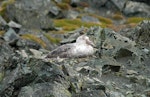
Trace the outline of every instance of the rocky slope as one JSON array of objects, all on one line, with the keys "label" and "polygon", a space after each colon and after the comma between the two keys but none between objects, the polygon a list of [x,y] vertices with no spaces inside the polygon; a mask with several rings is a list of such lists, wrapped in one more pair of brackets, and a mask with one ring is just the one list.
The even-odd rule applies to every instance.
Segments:
[{"label": "rocky slope", "polygon": [[[4,1],[0,1],[1,6],[0,9],[0,82],[0,97],[76,97],[150,97],[150,34],[149,1],[128,0],[123,2],[116,0],[37,0],[8,0]],[[76,38],[85,33],[96,44],[95,55],[83,58],[45,58],[48,52],[63,44],[75,42]]]}]

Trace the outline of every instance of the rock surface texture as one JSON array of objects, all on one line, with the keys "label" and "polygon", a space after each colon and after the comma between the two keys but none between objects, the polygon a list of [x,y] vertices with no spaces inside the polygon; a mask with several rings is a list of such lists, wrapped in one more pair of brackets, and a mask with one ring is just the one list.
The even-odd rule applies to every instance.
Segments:
[{"label": "rock surface texture", "polygon": [[[150,97],[150,17],[149,19],[150,9],[149,0],[0,0],[0,97]],[[79,56],[75,57],[63,57],[57,56],[62,54],[62,51],[69,51],[68,44],[74,49],[78,51]],[[90,49],[91,48],[90,56],[80,56],[88,53],[82,54]],[[75,47],[79,47],[82,46],[82,48],[75,49],[71,44],[76,44]],[[49,52],[53,57],[46,58]],[[73,54],[76,54],[76,51],[72,51]],[[71,56],[70,51],[67,55]],[[86,36],[85,39],[80,36]]]}]

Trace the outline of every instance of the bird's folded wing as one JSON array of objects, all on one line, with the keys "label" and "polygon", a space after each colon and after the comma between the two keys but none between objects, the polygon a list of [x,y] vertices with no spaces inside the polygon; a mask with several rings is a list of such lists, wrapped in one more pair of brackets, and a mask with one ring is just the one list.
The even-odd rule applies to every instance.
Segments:
[{"label": "bird's folded wing", "polygon": [[68,52],[75,47],[73,44],[65,44],[67,45],[63,45],[57,48],[50,52],[47,56],[47,58],[56,57],[60,56],[61,57],[67,57]]}]

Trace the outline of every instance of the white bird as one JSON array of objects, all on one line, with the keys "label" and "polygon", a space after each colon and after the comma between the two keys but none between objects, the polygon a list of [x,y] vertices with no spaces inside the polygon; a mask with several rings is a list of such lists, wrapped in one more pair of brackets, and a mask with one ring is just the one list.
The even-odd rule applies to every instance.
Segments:
[{"label": "white bird", "polygon": [[65,44],[55,49],[49,53],[46,57],[47,58],[52,58],[56,57],[57,59],[57,57],[61,58],[65,58],[78,57],[84,57],[89,56],[94,54],[94,49],[93,47],[95,46],[93,42],[91,41],[90,40],[88,36],[84,35],[80,36],[79,36],[76,41],[77,42],[73,43]]}]

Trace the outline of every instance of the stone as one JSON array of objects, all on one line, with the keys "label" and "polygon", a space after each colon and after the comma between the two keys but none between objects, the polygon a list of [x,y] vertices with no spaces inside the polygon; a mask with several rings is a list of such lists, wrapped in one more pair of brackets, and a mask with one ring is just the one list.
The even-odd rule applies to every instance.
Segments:
[{"label": "stone", "polygon": [[9,41],[7,42],[13,41],[19,38],[19,37],[16,33],[12,28],[9,28],[7,32],[5,33],[3,37],[5,41]]},{"label": "stone", "polygon": [[7,23],[0,14],[0,25],[6,25]]},{"label": "stone", "polygon": [[53,28],[53,24],[52,20],[48,15],[50,11],[51,7],[52,9],[54,5],[52,5],[51,0],[40,0],[36,1],[32,0],[17,0],[16,2],[12,4],[7,7],[7,14],[9,17],[9,19],[14,21],[14,22],[18,21],[16,22],[22,25],[22,27],[23,27],[31,29],[51,29]]},{"label": "stone", "polygon": [[86,23],[90,22],[95,23],[100,23],[98,19],[91,16],[82,16],[81,20],[84,22],[88,22]]},{"label": "stone", "polygon": [[9,27],[15,28],[19,28],[19,30],[22,26],[19,24],[13,21],[10,21],[8,24]]},{"label": "stone", "polygon": [[31,86],[26,86],[22,88],[18,96],[19,97],[23,97],[21,96],[26,97],[32,97],[30,96],[35,97],[72,97],[70,92],[62,85],[57,83],[52,84],[50,83],[38,83],[40,84],[35,84]]},{"label": "stone", "polygon": [[123,13],[127,16],[137,16],[146,17],[150,17],[150,12],[149,14],[150,6],[146,5],[148,4],[131,1],[128,1],[126,4],[125,8],[123,9]]}]

